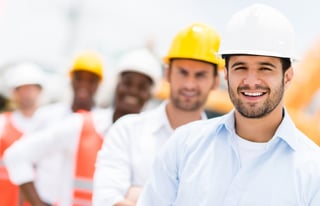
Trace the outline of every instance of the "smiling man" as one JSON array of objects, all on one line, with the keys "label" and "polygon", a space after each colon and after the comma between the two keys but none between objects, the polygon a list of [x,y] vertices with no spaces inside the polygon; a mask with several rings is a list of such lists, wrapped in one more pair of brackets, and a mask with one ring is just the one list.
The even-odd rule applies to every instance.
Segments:
[{"label": "smiling man", "polygon": [[123,206],[130,206],[135,205],[143,186],[151,170],[151,166],[154,158],[162,146],[177,127],[189,122],[206,118],[203,109],[208,95],[211,90],[217,87],[219,83],[218,68],[223,66],[223,61],[217,54],[220,42],[220,38],[216,32],[207,26],[199,23],[190,26],[179,32],[173,41],[168,54],[163,60],[167,65],[165,76],[170,84],[170,95],[169,99],[153,110],[137,115],[129,115],[118,120],[110,129],[106,136],[102,148],[98,154],[94,179],[94,184],[93,205],[98,206],[110,205]]},{"label": "smiling man", "polygon": [[151,99],[156,88],[158,83],[162,77],[162,70],[160,62],[156,58],[150,51],[144,48],[131,51],[127,53],[120,59],[117,67],[118,79],[114,94],[114,100],[113,107],[114,111],[113,116],[113,123],[122,116],[127,114],[138,113],[142,111],[145,107],[146,103]]},{"label": "smiling man", "polygon": [[220,51],[226,62],[225,73],[229,94],[235,109],[224,116],[209,120],[195,122],[177,129],[159,155],[155,162],[150,180],[146,185],[138,204],[140,206],[162,206],[166,205],[183,206],[210,206],[214,205],[225,206],[276,206],[286,206],[297,205],[320,206],[320,149],[296,128],[283,105],[283,94],[293,78],[293,69],[291,65],[293,54],[293,30],[289,21],[278,11],[266,5],[256,4],[236,13],[228,23]]}]

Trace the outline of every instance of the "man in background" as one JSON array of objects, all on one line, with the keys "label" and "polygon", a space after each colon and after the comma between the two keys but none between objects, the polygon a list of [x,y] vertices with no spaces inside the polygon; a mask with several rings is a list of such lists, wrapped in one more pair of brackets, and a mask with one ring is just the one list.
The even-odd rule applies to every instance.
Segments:
[{"label": "man in background", "polygon": [[33,63],[23,62],[9,68],[5,76],[6,83],[11,93],[11,99],[13,111],[5,112],[0,115],[0,191],[0,205],[18,205],[19,197],[19,188],[10,182],[7,172],[2,160],[4,152],[29,129],[34,121],[34,115],[39,106],[41,95],[45,80],[45,77],[41,67]]},{"label": "man in background", "polygon": [[165,77],[170,84],[170,95],[169,99],[156,108],[141,114],[135,115],[129,115],[120,119],[113,125],[105,136],[104,143],[98,155],[94,177],[94,184],[93,205],[98,206],[112,205],[121,206],[131,206],[136,204],[136,201],[149,174],[153,160],[159,150],[176,128],[189,122],[206,118],[204,111],[204,105],[208,96],[210,91],[216,88],[219,84],[219,80],[218,69],[223,67],[223,61],[217,54],[220,42],[220,37],[213,29],[206,25],[199,23],[195,23],[179,31],[173,40],[167,56],[163,58],[166,65]]}]

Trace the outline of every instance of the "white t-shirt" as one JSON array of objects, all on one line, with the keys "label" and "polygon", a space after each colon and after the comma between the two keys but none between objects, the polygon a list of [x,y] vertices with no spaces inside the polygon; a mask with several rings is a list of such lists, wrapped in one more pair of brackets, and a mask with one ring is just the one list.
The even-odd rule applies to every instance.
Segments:
[{"label": "white t-shirt", "polygon": [[241,161],[241,165],[243,166],[253,161],[266,151],[267,142],[265,143],[255,142],[249,141],[235,134],[238,146],[238,149]]}]

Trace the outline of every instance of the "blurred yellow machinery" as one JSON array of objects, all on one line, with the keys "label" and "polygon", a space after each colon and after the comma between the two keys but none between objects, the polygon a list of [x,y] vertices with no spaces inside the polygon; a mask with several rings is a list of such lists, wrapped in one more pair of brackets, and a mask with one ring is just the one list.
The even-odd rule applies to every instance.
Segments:
[{"label": "blurred yellow machinery", "polygon": [[320,87],[320,83],[319,79],[320,75],[320,38],[313,43],[311,48],[306,52],[302,58],[295,67],[295,73],[293,81],[291,85],[286,93],[285,100],[286,106],[296,125],[299,128],[315,142],[320,146],[320,117],[319,112],[310,111],[310,104],[314,98],[316,93]]}]

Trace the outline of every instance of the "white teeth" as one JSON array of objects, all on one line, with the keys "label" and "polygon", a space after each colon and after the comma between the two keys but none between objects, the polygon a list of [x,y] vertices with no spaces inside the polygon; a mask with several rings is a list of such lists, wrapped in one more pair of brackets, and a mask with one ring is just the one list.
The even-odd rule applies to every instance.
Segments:
[{"label": "white teeth", "polygon": [[256,96],[260,96],[264,93],[260,92],[250,93],[248,92],[244,92],[244,95],[249,96],[258,97]]},{"label": "white teeth", "polygon": [[189,97],[194,96],[195,96],[196,93],[194,92],[183,92],[182,94]]}]

